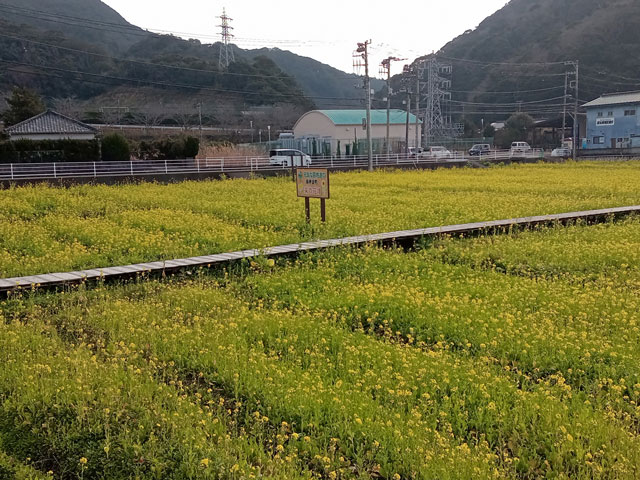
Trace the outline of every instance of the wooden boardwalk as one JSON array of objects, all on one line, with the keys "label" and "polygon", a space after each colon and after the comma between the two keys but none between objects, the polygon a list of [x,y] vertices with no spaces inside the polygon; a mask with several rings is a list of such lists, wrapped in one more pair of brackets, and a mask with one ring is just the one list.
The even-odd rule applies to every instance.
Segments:
[{"label": "wooden boardwalk", "polygon": [[471,235],[494,230],[503,231],[514,227],[521,228],[529,228],[537,225],[564,224],[579,220],[590,222],[601,222],[611,218],[617,218],[640,212],[640,206],[625,207],[518,218],[392,232],[301,243],[203,256],[181,259],[127,265],[60,273],[55,273],[0,279],[0,292],[29,289],[37,289],[78,284],[89,281],[108,281],[128,279],[143,274],[171,274],[198,268],[210,268],[227,264],[244,259],[290,255],[342,246],[360,246],[371,243],[391,244],[395,243],[404,244],[413,243],[423,237],[434,237],[442,235]]}]

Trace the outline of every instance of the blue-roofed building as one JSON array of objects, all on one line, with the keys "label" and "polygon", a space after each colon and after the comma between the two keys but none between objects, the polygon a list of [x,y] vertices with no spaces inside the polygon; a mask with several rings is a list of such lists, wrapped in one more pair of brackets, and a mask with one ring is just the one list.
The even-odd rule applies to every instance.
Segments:
[{"label": "blue-roofed building", "polygon": [[601,149],[625,149],[640,148],[640,92],[629,92],[625,93],[606,94],[584,105],[587,113],[587,129],[586,144],[581,145],[588,150]]},{"label": "blue-roofed building", "polygon": [[[335,154],[340,143],[340,154],[348,154],[347,147],[353,148],[354,143],[359,144],[359,153],[364,153],[366,141],[366,110],[315,110],[306,113],[297,121],[293,129],[295,139],[302,149],[312,154],[310,146],[315,141],[317,154],[325,153],[319,145],[330,150],[331,154]],[[390,111],[390,137],[393,152],[404,152],[405,145],[407,112],[402,110],[394,109]],[[371,126],[374,149],[374,153],[386,153],[387,110],[371,110]],[[416,136],[416,115],[409,114],[409,146],[414,148]]]}]

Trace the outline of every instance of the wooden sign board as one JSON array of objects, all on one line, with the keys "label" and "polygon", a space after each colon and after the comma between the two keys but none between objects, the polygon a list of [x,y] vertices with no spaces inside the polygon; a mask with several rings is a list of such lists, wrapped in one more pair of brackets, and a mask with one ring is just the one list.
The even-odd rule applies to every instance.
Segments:
[{"label": "wooden sign board", "polygon": [[298,197],[326,199],[330,198],[329,177],[328,169],[314,168],[298,168],[296,174],[297,193]]}]

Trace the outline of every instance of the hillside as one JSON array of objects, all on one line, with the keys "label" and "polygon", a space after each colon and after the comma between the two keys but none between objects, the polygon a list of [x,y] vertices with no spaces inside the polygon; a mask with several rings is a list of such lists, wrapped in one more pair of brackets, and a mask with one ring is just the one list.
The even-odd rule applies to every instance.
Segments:
[{"label": "hillside", "polygon": [[[107,93],[114,84],[120,87],[133,82],[105,80],[104,75],[146,81],[145,88],[159,82],[192,86],[207,85],[209,95],[226,96],[229,90],[237,93],[244,104],[253,105],[282,103],[304,108],[352,105],[357,108],[362,93],[353,87],[360,79],[314,60],[277,49],[243,50],[234,46],[238,61],[226,76],[217,70],[220,44],[206,45],[196,40],[185,40],[173,36],[152,34],[130,24],[114,10],[98,0],[0,0],[0,39],[0,60],[27,63],[0,75],[0,95],[15,83],[25,84],[52,98],[62,98],[72,95],[84,100]],[[99,76],[89,77],[42,69],[52,65],[72,70],[81,70]],[[99,53],[105,57],[87,57],[67,50],[53,49],[51,45]],[[189,88],[183,88],[180,96],[189,104]],[[140,63],[155,63],[175,68],[161,68]],[[19,38],[26,38],[46,45],[21,42]],[[134,61],[138,64],[117,61],[113,57]],[[136,96],[129,92],[126,97],[135,101]],[[40,70],[32,65],[43,65]],[[173,90],[169,96],[177,97]]]},{"label": "hillside", "polygon": [[[482,22],[475,30],[466,32],[443,47],[439,53],[442,58],[448,58],[454,67],[453,90],[473,92],[466,97],[487,101],[504,101],[506,97],[484,93],[495,91],[515,91],[559,87],[559,90],[534,95],[514,94],[509,101],[528,101],[562,94],[565,65],[530,65],[535,63],[558,62],[569,60],[579,60],[581,73],[580,92],[581,100],[590,100],[605,92],[637,89],[640,83],[633,80],[640,77],[640,58],[636,55],[640,42],[640,30],[636,27],[640,17],[640,3],[636,0],[512,0],[502,9]],[[495,65],[495,63],[526,64],[521,66]]]},{"label": "hillside", "polygon": [[[273,60],[282,70],[295,77],[306,95],[310,96],[319,108],[343,108],[347,107],[359,108],[362,104],[360,100],[362,93],[356,86],[362,85],[362,78],[354,74],[348,74],[311,58],[298,55],[289,51],[273,48],[264,48],[260,49],[244,51],[243,54],[250,57],[263,56]],[[372,79],[372,88],[377,89],[381,88],[384,82],[377,79]]]},{"label": "hillside", "polygon": [[125,19],[114,10],[99,0],[0,0],[0,18],[6,21],[20,25],[24,24],[44,30],[62,32],[69,38],[86,43],[91,43],[102,46],[105,50],[115,53],[122,53],[149,34],[145,31],[128,23]]}]

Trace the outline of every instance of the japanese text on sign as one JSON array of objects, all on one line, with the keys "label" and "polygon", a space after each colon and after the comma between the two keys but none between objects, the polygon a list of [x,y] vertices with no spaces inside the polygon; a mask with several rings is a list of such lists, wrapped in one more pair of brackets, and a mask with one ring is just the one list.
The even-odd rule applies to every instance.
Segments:
[{"label": "japanese text on sign", "polygon": [[330,194],[329,185],[329,174],[327,169],[306,169],[299,168],[296,175],[297,191],[298,197],[328,199]]}]

